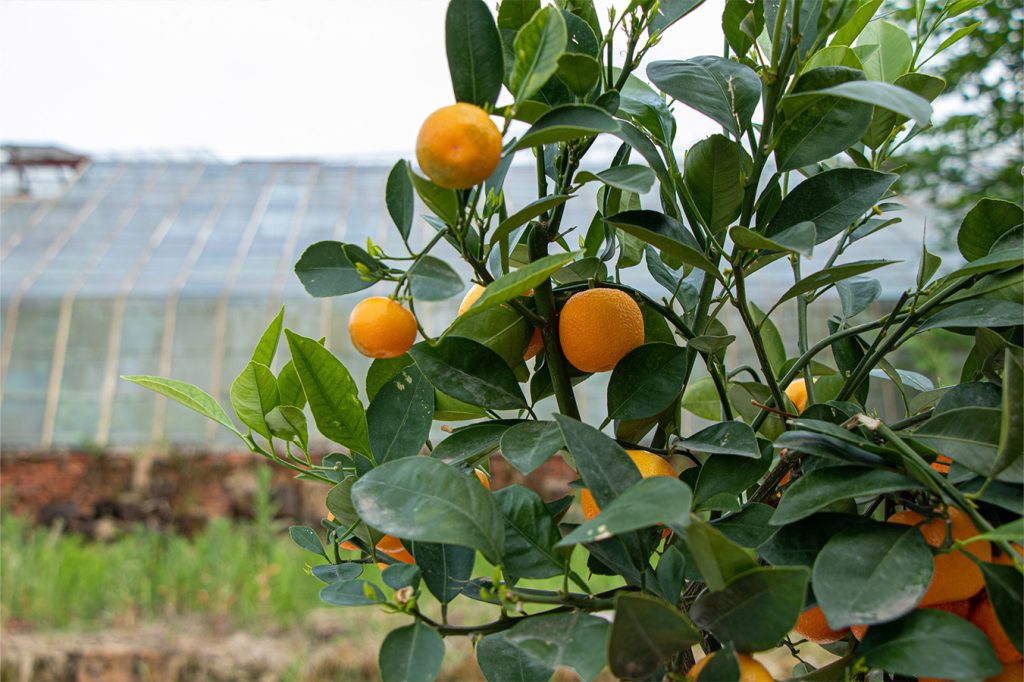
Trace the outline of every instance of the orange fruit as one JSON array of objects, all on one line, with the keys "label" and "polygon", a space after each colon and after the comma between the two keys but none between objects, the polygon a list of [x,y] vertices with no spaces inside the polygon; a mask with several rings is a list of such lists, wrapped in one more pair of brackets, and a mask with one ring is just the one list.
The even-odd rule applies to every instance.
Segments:
[{"label": "orange fruit", "polygon": [[[966,620],[971,610],[971,600],[969,599],[955,601],[935,604],[925,607],[918,607],[946,611]],[[854,625],[850,629],[858,640],[862,640],[868,629],[867,625]]]},{"label": "orange fruit", "polygon": [[850,629],[854,636],[858,641],[862,641],[868,629],[868,625],[854,625],[850,627]]},{"label": "orange fruit", "polygon": [[[626,450],[630,457],[640,472],[643,478],[658,476],[667,476],[675,479],[678,475],[668,462],[655,454],[641,450]],[[588,489],[583,489],[581,493],[581,503],[583,515],[587,521],[599,515],[599,507]]]},{"label": "orange fruit", "polygon": [[819,644],[832,643],[842,638],[848,630],[848,627],[838,631],[830,628],[820,607],[816,606],[802,612],[799,617],[794,629],[800,635],[810,641]]},{"label": "orange fruit", "polygon": [[596,288],[574,294],[565,304],[559,316],[559,337],[564,355],[574,367],[585,372],[602,372],[612,370],[624,356],[644,343],[644,329],[643,316],[639,306],[627,293],[616,289]]},{"label": "orange fruit", "polygon": [[[980,568],[964,552],[969,552],[982,561],[989,561],[991,557],[991,544],[987,541],[979,541],[967,545],[964,550],[935,555],[933,575],[927,591],[918,606],[924,606],[966,599],[978,593],[985,586]],[[928,544],[933,547],[941,547],[945,541],[947,533],[946,519],[937,516],[926,522],[923,516],[915,511],[905,510],[890,516],[887,522],[917,526]],[[976,527],[967,515],[955,507],[948,507],[951,536],[953,541],[968,539],[978,534]]]},{"label": "orange fruit", "polygon": [[[397,537],[390,535],[384,535],[378,542],[376,546],[377,550],[392,557],[397,560],[405,563],[414,564],[415,562],[412,556],[405,548]],[[360,551],[359,548],[349,541],[341,543],[341,548],[353,551]]]},{"label": "orange fruit", "polygon": [[349,318],[349,334],[355,348],[363,355],[374,358],[394,358],[403,355],[414,344],[417,333],[417,324],[414,315],[393,299],[382,297],[370,297],[358,303],[352,311]]},{"label": "orange fruit", "polygon": [[534,328],[531,338],[524,352],[524,360],[528,361],[537,355],[543,348],[543,339],[539,328]]},{"label": "orange fruit", "polygon": [[[736,656],[738,660],[740,668],[740,682],[772,682],[773,678],[767,669],[760,663],[750,655],[737,652]],[[687,679],[692,680],[698,680],[701,671],[716,654],[716,652],[704,657],[693,666],[687,674]]]},{"label": "orange fruit", "polygon": [[804,378],[799,378],[794,380],[786,387],[784,391],[787,396],[793,403],[797,410],[798,414],[803,412],[806,407],[808,398],[806,384]]},{"label": "orange fruit", "polygon": [[500,161],[502,150],[502,137],[500,131],[484,110],[472,104],[457,103],[437,110],[424,121],[417,137],[416,148],[417,159],[422,170],[436,185],[451,189],[466,189],[486,180],[493,172]]},{"label": "orange fruit", "polygon": [[948,474],[950,469],[951,459],[943,455],[938,455],[938,456],[935,462],[931,463],[931,467],[940,473],[944,474]]},{"label": "orange fruit", "polygon": [[[1013,561],[1009,555],[1004,552],[999,552],[1001,553],[993,555],[992,562],[998,564],[1013,565]],[[1010,543],[1018,555],[1018,560],[1024,560],[1024,548],[1023,548],[1015,543]]]},{"label": "orange fruit", "polygon": [[986,595],[976,604],[970,614],[969,620],[987,635],[1000,662],[1006,664],[1024,660],[1024,656],[1014,646],[997,617],[993,606]]},{"label": "orange fruit", "polygon": [[987,678],[987,682],[1019,682],[1024,679],[1024,662],[1017,662],[1005,664],[1000,674],[996,675],[995,677]]},{"label": "orange fruit", "polygon": [[461,315],[475,303],[486,289],[479,284],[474,283],[461,302],[458,309],[458,315]]},{"label": "orange fruit", "polygon": [[479,469],[475,469],[474,472],[477,478],[483,486],[489,490],[491,490],[491,486],[489,477],[485,473]]}]

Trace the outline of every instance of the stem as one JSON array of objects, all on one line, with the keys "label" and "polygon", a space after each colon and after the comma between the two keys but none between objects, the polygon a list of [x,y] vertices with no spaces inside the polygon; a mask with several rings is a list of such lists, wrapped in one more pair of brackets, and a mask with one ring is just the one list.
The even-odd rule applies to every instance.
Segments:
[{"label": "stem", "polygon": [[[801,355],[806,352],[808,344],[808,328],[807,309],[808,305],[805,295],[796,296],[798,316],[798,349]],[[812,406],[815,402],[813,379],[810,366],[806,365],[803,369],[804,378],[807,396],[807,404]],[[794,255],[791,260],[795,283],[801,280],[800,262],[800,255]]]},{"label": "stem", "polygon": [[736,287],[736,306],[743,322],[748,331],[763,374],[776,405],[780,406],[785,404],[782,393],[773,371],[758,328],[750,314],[746,296],[744,275],[741,268],[737,267],[734,272]]}]

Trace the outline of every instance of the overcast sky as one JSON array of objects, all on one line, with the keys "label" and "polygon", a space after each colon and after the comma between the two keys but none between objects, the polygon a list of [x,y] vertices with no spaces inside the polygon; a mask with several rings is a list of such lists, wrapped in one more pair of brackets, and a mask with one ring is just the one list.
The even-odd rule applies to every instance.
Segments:
[{"label": "overcast sky", "polygon": [[[102,2],[36,2],[0,2],[0,140],[55,143],[92,153],[206,150],[226,160],[257,157],[391,157],[411,154],[419,124],[430,112],[453,101],[444,48],[445,0],[345,0],[330,2]],[[722,52],[720,21],[723,0],[712,0],[672,29],[647,60],[686,58]],[[688,111],[680,121],[679,143],[691,142],[716,131],[716,125]],[[603,19],[609,2],[597,2]]]}]

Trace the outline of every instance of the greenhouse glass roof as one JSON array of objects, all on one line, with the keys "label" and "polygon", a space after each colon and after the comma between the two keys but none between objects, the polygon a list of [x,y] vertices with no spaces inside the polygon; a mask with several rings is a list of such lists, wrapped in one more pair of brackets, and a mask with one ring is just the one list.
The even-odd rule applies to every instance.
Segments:
[{"label": "greenhouse glass roof", "polygon": [[[226,405],[229,384],[247,361],[256,338],[279,307],[286,304],[285,325],[309,336],[322,336],[358,378],[370,363],[352,350],[344,328],[349,310],[362,296],[318,300],[308,297],[291,269],[304,247],[318,240],[333,239],[362,244],[369,238],[395,253],[400,247],[382,201],[388,166],[307,162],[255,162],[243,163],[94,161],[55,198],[4,200],[0,217],[0,316],[2,323],[2,380],[0,441],[5,449],[96,446],[119,447],[159,444],[212,448],[238,445],[227,431],[164,399],[118,378],[122,374],[159,374],[198,384]],[[901,253],[914,263],[921,244],[919,229],[895,231],[871,244],[872,254],[859,251],[856,258]],[[535,190],[533,168],[512,168],[505,191],[513,208],[526,204]],[[416,306],[428,330],[440,332],[454,314],[459,298]],[[589,225],[594,205],[593,189],[568,204],[567,225]],[[882,270],[886,290],[899,290],[913,279],[912,267]],[[585,411],[601,412],[604,394],[591,381],[581,399]],[[773,271],[763,296],[791,285],[787,268]],[[629,271],[633,283],[656,294],[656,287],[642,266]],[[421,221],[418,242],[433,230]],[[468,284],[468,267],[460,270]]]}]

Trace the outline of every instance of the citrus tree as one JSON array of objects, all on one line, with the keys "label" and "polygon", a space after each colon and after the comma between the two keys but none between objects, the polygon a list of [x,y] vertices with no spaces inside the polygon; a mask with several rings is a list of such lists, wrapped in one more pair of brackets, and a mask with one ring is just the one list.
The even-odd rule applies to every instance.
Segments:
[{"label": "citrus tree", "polygon": [[[378,284],[391,292],[356,304],[348,324],[353,347],[372,358],[363,392],[324,341],[284,329],[288,361],[274,363],[284,311],[274,319],[229,390],[242,431],[210,396],[193,386],[160,377],[127,377],[215,420],[238,435],[249,449],[326,487],[326,542],[311,528],[292,527],[294,541],[328,561],[311,567],[329,605],[383,607],[397,617],[378,659],[383,680],[430,680],[440,671],[445,637],[472,636],[479,665],[488,680],[545,680],[563,666],[589,681],[605,669],[626,679],[770,680],[753,653],[788,649],[796,679],[1018,679],[1024,627],[1021,563],[1013,545],[1022,541],[1022,209],[1011,203],[984,199],[967,216],[957,234],[961,260],[939,277],[940,259],[925,248],[884,260],[856,260],[856,248],[896,222],[899,151],[927,126],[944,79],[920,68],[962,32],[935,47],[928,36],[981,1],[916,2],[915,36],[879,17],[881,0],[728,0],[723,7],[724,53],[642,64],[645,54],[701,0],[635,1],[599,17],[590,0],[505,0],[494,14],[482,0],[452,0],[447,10],[446,45],[455,102],[428,117],[417,139],[417,164],[399,160],[382,190],[405,251],[387,254],[378,245],[319,242],[308,247],[294,270],[313,297],[349,295]],[[975,341],[957,383],[940,386],[888,362],[890,352],[941,329]],[[558,453],[577,473],[582,515],[569,511],[575,496],[546,501],[519,484],[491,492],[486,470],[496,453],[524,475]],[[415,304],[456,297],[466,286],[448,262],[455,256],[471,267],[473,285],[448,328],[428,331],[416,319]],[[764,267],[778,260],[792,268],[792,284],[764,311],[748,299]],[[516,156],[535,162],[537,198],[512,206],[501,188]],[[598,424],[581,421],[573,387],[608,372],[604,416]],[[693,110],[720,125],[722,131],[679,151],[674,111]],[[916,273],[916,284],[878,314],[879,282],[869,274],[885,266]],[[492,606],[492,620],[452,623],[447,606],[457,598]],[[904,399],[898,414],[869,402],[871,377],[890,382]],[[568,223],[565,208],[589,184],[598,189],[590,222]],[[833,291],[841,302],[823,338],[812,338],[808,322]],[[339,450],[317,460],[310,457],[308,417]],[[664,293],[654,296],[623,282],[642,262]],[[618,145],[607,169],[584,162],[598,138]],[[827,648],[835,660],[819,670],[799,657],[811,641]],[[797,310],[797,326],[786,340],[771,317],[786,306]],[[740,335],[754,350],[734,364],[725,352]],[[706,429],[683,431],[683,410],[708,421]],[[427,212],[416,222],[416,195]]]}]

